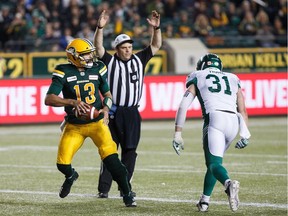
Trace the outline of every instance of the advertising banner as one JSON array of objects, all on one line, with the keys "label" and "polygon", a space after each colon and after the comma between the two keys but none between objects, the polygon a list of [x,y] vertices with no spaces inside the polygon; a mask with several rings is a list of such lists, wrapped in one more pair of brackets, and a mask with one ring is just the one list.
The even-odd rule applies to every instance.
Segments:
[{"label": "advertising banner", "polygon": [[28,72],[27,57],[26,53],[0,53],[0,78],[6,77],[13,78],[20,78],[27,77],[29,76]]},{"label": "advertising banner", "polygon": [[287,47],[277,48],[263,48],[246,48],[222,49],[218,49],[210,50],[210,52],[215,53],[220,57],[224,66],[225,70],[235,73],[247,73],[268,72],[286,72],[287,70],[288,60]]},{"label": "advertising banner", "polygon": [[[62,122],[65,113],[63,107],[49,107],[44,104],[45,95],[52,79],[26,79],[0,80],[0,125],[11,124]],[[247,109],[249,116],[260,116],[287,115],[287,73],[259,73],[255,74],[238,74],[245,97]],[[139,107],[143,120],[162,119],[174,119],[179,104],[185,91],[185,84],[186,76],[182,75],[174,76],[146,76],[145,79],[142,99]],[[189,109],[187,114],[187,118],[195,117],[200,118],[202,114],[200,105],[196,98]]]},{"label": "advertising banner", "polygon": [[[65,52],[60,52],[56,53],[54,52],[48,53],[50,52],[41,52],[33,53],[33,52],[29,54],[29,64],[32,68],[30,76],[40,76],[47,75],[49,76],[52,72],[57,64],[67,63],[67,59],[66,54]],[[160,50],[148,63],[145,69],[147,74],[151,74],[156,75],[163,74],[167,72],[167,54],[164,50]],[[110,51],[111,54],[114,54],[114,51]]]},{"label": "advertising banner", "polygon": [[[69,62],[67,60],[66,52],[41,52],[19,53],[0,53],[0,79],[3,78],[15,79],[18,78],[25,78],[46,77],[50,76],[54,69],[56,65],[65,63]],[[145,70],[146,74],[153,75],[167,74],[167,52],[164,50],[159,50],[155,56],[150,60],[146,66]],[[114,51],[108,51],[112,54],[114,54]],[[137,52],[137,50],[134,51]]]},{"label": "advertising banner", "polygon": [[[147,75],[165,75],[169,72],[172,72],[176,74],[187,74],[194,69],[198,60],[203,54],[208,52],[215,53],[220,57],[226,71],[237,73],[259,73],[264,72],[271,73],[286,72],[288,64],[288,56],[286,47],[274,48],[242,48],[220,49],[214,49],[206,50],[205,47],[201,47],[199,40],[192,40],[187,43],[187,39],[172,39],[166,49],[167,50],[159,50],[155,56],[150,60],[146,66],[145,71]],[[46,77],[50,75],[57,64],[67,63],[66,52],[39,52],[17,53],[0,53],[0,78],[10,78],[8,79],[25,78]],[[113,55],[113,50],[107,51]],[[188,47],[192,45],[193,48]]]}]

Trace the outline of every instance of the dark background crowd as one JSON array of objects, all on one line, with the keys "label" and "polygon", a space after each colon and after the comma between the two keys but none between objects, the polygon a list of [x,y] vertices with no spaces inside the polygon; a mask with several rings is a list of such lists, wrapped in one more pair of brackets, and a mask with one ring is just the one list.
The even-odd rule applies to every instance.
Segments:
[{"label": "dark background crowd", "polygon": [[63,51],[70,40],[77,37],[85,38],[92,40],[97,23],[97,19],[102,10],[106,10],[110,16],[110,21],[104,31],[106,46],[112,48],[111,44],[116,35],[123,33],[130,35],[135,41],[135,48],[141,48],[149,43],[149,26],[146,19],[155,8],[161,15],[161,27],[164,40],[168,38],[200,38],[209,48],[224,47],[280,47],[287,46],[287,0],[242,0],[136,0],[117,0],[113,1],[95,0],[0,0],[0,51],[9,52],[50,51]]}]

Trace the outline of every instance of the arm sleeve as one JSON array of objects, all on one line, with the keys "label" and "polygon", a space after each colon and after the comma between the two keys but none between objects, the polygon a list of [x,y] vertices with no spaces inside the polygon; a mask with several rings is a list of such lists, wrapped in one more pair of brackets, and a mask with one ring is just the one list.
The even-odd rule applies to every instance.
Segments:
[{"label": "arm sleeve", "polygon": [[239,134],[241,138],[249,139],[251,136],[250,132],[244,120],[242,115],[239,113],[237,113],[237,115],[239,123]]},{"label": "arm sleeve", "polygon": [[57,78],[53,77],[52,80],[52,82],[47,92],[47,94],[52,94],[59,95],[62,90],[62,86],[63,87]]},{"label": "arm sleeve", "polygon": [[110,89],[106,81],[105,81],[101,84],[100,89],[100,91],[103,96],[106,92],[110,91]]},{"label": "arm sleeve", "polygon": [[186,91],[181,101],[178,109],[176,114],[175,125],[179,127],[183,128],[184,123],[185,123],[187,111],[189,107],[193,101],[195,97],[194,96],[191,92],[187,91]]},{"label": "arm sleeve", "polygon": [[110,91],[109,84],[108,86],[107,79],[107,69],[106,65],[102,62],[99,62],[99,63],[101,67],[100,71],[100,75],[99,80],[100,78],[100,84],[99,89],[102,95],[109,91]]}]

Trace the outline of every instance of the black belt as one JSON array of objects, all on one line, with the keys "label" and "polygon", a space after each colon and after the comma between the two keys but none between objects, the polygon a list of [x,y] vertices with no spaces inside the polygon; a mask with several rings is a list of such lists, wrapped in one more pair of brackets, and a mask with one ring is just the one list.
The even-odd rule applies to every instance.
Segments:
[{"label": "black belt", "polygon": [[227,110],[216,110],[219,111],[224,112],[232,114],[237,114],[235,112]]}]

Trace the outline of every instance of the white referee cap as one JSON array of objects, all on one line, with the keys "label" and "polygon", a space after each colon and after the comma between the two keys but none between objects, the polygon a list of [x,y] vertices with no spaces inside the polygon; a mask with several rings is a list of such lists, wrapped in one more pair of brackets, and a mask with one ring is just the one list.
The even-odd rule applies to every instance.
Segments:
[{"label": "white referee cap", "polygon": [[114,45],[116,47],[122,44],[128,42],[126,43],[131,43],[135,42],[127,35],[125,34],[121,34],[119,35],[115,38]]}]

